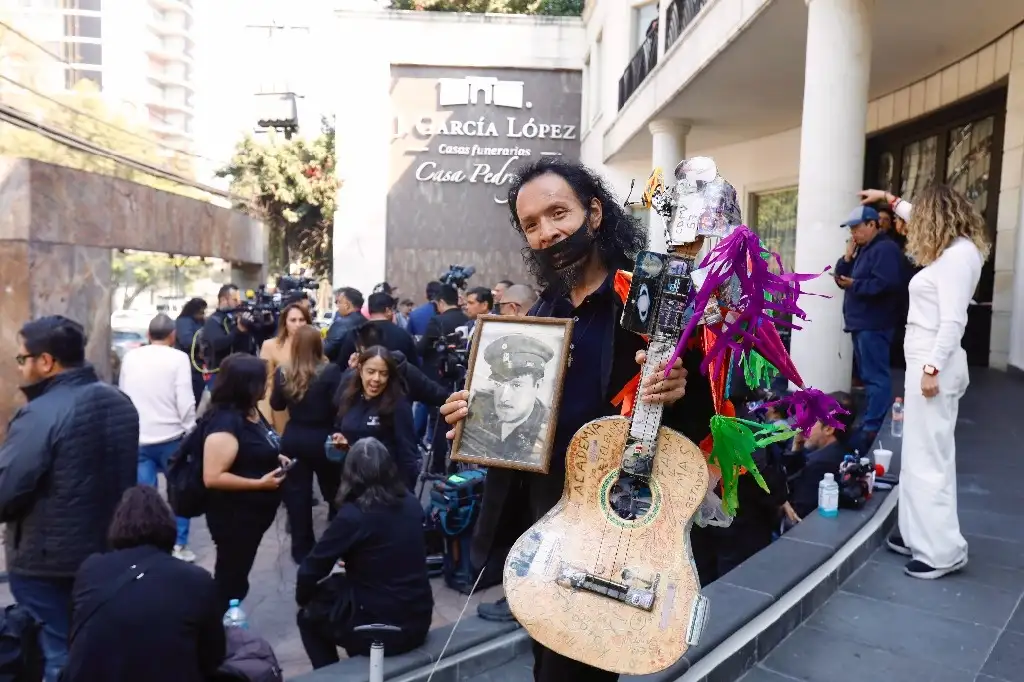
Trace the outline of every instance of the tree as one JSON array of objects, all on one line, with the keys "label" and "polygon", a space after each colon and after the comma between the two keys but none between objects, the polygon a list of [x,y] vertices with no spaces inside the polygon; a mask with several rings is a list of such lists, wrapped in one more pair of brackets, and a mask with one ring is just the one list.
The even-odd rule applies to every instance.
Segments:
[{"label": "tree", "polygon": [[519,14],[561,16],[581,16],[583,8],[584,0],[392,0],[391,9],[404,10],[483,13]]},{"label": "tree", "polygon": [[175,256],[151,252],[121,251],[115,253],[111,268],[113,289],[124,288],[121,307],[125,310],[130,309],[135,300],[146,291],[155,290],[159,287],[173,285],[179,293],[193,280],[205,273],[206,266],[202,259],[193,257]]},{"label": "tree", "polygon": [[333,258],[332,247],[333,217],[339,184],[335,174],[335,133],[333,121],[324,118],[320,135],[312,139],[297,137],[287,141],[271,132],[264,142],[247,135],[238,143],[230,163],[217,172],[218,177],[230,177],[230,192],[235,199],[237,208],[264,222],[269,231],[269,265],[279,271],[286,271],[290,263],[300,260],[319,276],[330,276]]}]

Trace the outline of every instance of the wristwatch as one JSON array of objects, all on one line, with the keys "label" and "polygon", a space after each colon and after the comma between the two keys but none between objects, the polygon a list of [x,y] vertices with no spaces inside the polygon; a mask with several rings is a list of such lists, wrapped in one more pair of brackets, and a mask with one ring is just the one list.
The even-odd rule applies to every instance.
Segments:
[{"label": "wristwatch", "polygon": [[939,369],[932,365],[928,364],[929,365],[924,365],[923,370],[924,374],[931,376],[935,376],[939,374]]}]

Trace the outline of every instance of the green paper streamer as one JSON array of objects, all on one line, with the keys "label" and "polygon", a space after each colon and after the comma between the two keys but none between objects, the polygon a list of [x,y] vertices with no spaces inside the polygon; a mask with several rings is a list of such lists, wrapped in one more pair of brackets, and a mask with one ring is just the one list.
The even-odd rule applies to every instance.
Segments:
[{"label": "green paper streamer", "polygon": [[765,424],[716,414],[711,420],[710,427],[713,442],[712,451],[708,457],[709,464],[718,466],[722,473],[723,499],[723,510],[730,515],[734,515],[739,508],[738,493],[738,482],[741,468],[745,468],[765,492],[770,492],[752,457],[754,450],[794,437],[797,433],[783,424]]},{"label": "green paper streamer", "polygon": [[754,389],[764,386],[769,386],[771,382],[778,374],[778,370],[760,354],[755,351],[750,351],[741,358],[744,374],[744,379],[746,384],[749,388]]}]

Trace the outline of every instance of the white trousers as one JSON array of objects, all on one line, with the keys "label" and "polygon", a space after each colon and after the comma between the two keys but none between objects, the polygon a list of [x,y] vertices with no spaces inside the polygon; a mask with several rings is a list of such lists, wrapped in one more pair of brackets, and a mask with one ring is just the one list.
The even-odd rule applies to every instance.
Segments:
[{"label": "white trousers", "polygon": [[967,557],[968,545],[960,531],[958,522],[954,428],[957,420],[959,402],[969,384],[966,354],[962,348],[956,350],[938,376],[940,393],[933,398],[925,398],[920,390],[923,369],[934,340],[934,333],[908,326],[904,347],[907,367],[904,396],[905,420],[902,447],[898,514],[900,534],[912,553],[912,557],[934,568],[949,568]]}]

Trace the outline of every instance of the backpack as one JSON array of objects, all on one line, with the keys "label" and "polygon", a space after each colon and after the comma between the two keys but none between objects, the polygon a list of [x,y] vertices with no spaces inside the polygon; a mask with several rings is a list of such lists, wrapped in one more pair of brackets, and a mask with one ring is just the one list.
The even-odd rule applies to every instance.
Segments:
[{"label": "backpack", "polygon": [[38,638],[41,625],[29,612],[19,605],[14,604],[7,607],[0,615],[0,682],[29,682],[43,679],[43,658]]},{"label": "backpack", "polygon": [[241,682],[284,682],[283,672],[269,643],[247,630],[235,627],[226,628],[226,655],[224,660],[213,679],[219,682],[234,680]]},{"label": "backpack", "polygon": [[194,518],[205,514],[207,503],[207,491],[203,478],[203,453],[205,438],[206,414],[197,421],[196,425],[183,439],[177,450],[170,459],[166,470],[167,492],[169,503],[176,516],[184,518]]}]

